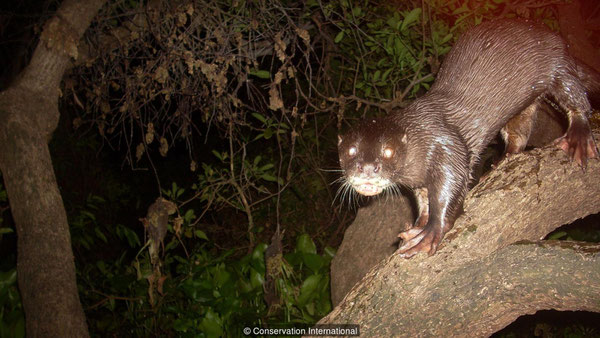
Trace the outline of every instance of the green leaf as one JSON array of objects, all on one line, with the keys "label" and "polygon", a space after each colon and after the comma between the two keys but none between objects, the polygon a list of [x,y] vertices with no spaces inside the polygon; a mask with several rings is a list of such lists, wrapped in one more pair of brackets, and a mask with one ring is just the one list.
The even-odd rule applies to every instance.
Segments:
[{"label": "green leaf", "polygon": [[270,79],[271,76],[269,71],[265,70],[250,69],[249,74],[263,79]]},{"label": "green leaf", "polygon": [[264,253],[268,246],[266,243],[257,244],[252,253],[252,259],[258,259],[263,260],[264,258]]},{"label": "green leaf", "polygon": [[216,267],[214,279],[213,280],[216,286],[220,287],[224,285],[226,282],[230,280],[231,274],[226,270],[225,265],[220,265]]},{"label": "green leaf", "polygon": [[325,260],[319,255],[315,254],[305,253],[303,257],[304,262],[309,269],[316,273],[317,272],[325,265]]},{"label": "green leaf", "polygon": [[316,246],[313,241],[308,234],[303,234],[298,237],[296,245],[296,250],[300,252],[316,254]]},{"label": "green leaf", "polygon": [[173,323],[173,328],[175,331],[182,332],[187,332],[188,329],[193,329],[193,321],[189,319],[185,318],[177,318]]},{"label": "green leaf", "polygon": [[273,130],[271,128],[267,128],[264,132],[264,138],[268,140],[269,139],[271,138],[273,134]]},{"label": "green leaf", "polygon": [[96,236],[102,240],[103,242],[107,243],[108,241],[106,237],[102,232],[99,227],[95,227],[94,229]]},{"label": "green leaf", "polygon": [[260,121],[266,124],[267,123],[267,119],[262,114],[254,112],[253,114],[252,112],[252,116],[259,120]]},{"label": "green leaf", "polygon": [[393,16],[389,18],[386,23],[391,27],[395,29],[397,29],[398,26],[400,22],[399,23],[399,18],[397,16]]},{"label": "green leaf", "polygon": [[179,243],[174,237],[173,240],[168,243],[165,247],[164,251],[166,252],[178,246]]},{"label": "green leaf", "polygon": [[86,211],[87,210],[82,210],[80,215],[87,216],[87,218],[91,219],[91,220],[95,221],[96,219],[95,215],[90,212]]},{"label": "green leaf", "polygon": [[260,161],[261,161],[262,157],[259,155],[255,157],[254,162],[253,161],[254,166],[257,166]]},{"label": "green leaf", "polygon": [[97,268],[104,274],[108,273],[107,272],[107,267],[105,262],[103,261],[100,261],[96,262],[96,264]]},{"label": "green leaf", "polygon": [[263,274],[259,273],[258,271],[253,268],[251,268],[250,271],[250,281],[253,288],[254,289],[255,289],[262,286],[264,283],[264,278]]},{"label": "green leaf", "polygon": [[321,279],[321,275],[311,275],[304,281],[302,285],[300,290],[300,294],[298,298],[298,306],[304,306],[310,299],[314,297],[315,293]]},{"label": "green leaf", "polygon": [[405,47],[402,43],[401,39],[400,38],[396,38],[394,41],[394,52],[397,57],[402,57],[404,53]]},{"label": "green leaf", "polygon": [[200,239],[209,240],[206,234],[201,230],[195,230],[194,233],[195,236]]},{"label": "green leaf", "polygon": [[324,248],[324,252],[325,256],[331,259],[336,255],[336,250],[333,248],[328,246]]},{"label": "green leaf", "polygon": [[264,174],[260,176],[263,179],[270,182],[278,182],[277,177],[274,176],[269,174]]},{"label": "green leaf", "polygon": [[393,35],[389,35],[384,46],[386,53],[391,54],[393,53],[393,50],[392,50],[395,38],[395,36]]},{"label": "green leaf", "polygon": [[[467,2],[464,2],[459,8],[455,9],[452,13],[452,15],[457,15],[466,12],[470,11],[469,10]],[[456,22],[455,25],[456,27]]]},{"label": "green leaf", "polygon": [[334,40],[335,43],[339,43],[344,37],[344,32],[343,30],[339,32],[336,36]]},{"label": "green leaf", "polygon": [[378,81],[381,75],[381,71],[379,70],[378,70],[374,73],[373,77],[373,81],[376,82]]},{"label": "green leaf", "polygon": [[450,33],[448,34],[441,39],[440,44],[443,44],[447,42],[451,39],[452,39],[453,35],[454,34]]},{"label": "green leaf", "polygon": [[253,289],[251,284],[245,280],[243,279],[239,279],[236,284],[237,284],[237,288],[243,293],[247,293],[251,291]]},{"label": "green leaf", "polygon": [[218,158],[219,160],[223,161],[223,158],[219,152],[215,150],[212,150],[212,154]]},{"label": "green leaf", "polygon": [[401,27],[401,31],[403,31],[411,24],[418,20],[421,14],[421,8],[416,8],[411,11],[405,16]]},{"label": "green leaf", "polygon": [[390,68],[384,72],[381,79],[382,81],[386,81],[387,78],[393,69],[394,68]]},{"label": "green leaf", "polygon": [[209,308],[205,316],[202,320],[199,326],[202,331],[209,337],[219,337],[223,336],[224,332],[223,331],[222,320],[219,315]]},{"label": "green leaf", "polygon": [[284,254],[284,257],[287,262],[292,266],[295,267],[299,267],[300,265],[303,261],[302,253],[298,252],[294,252],[290,253]]},{"label": "green leaf", "polygon": [[188,209],[185,213],[183,217],[185,221],[189,222],[197,217],[195,215],[194,209]]},{"label": "green leaf", "polygon": [[563,231],[558,231],[553,233],[548,236],[548,239],[553,240],[557,240],[562,238],[568,235],[567,232]]},{"label": "green leaf", "polygon": [[0,235],[5,234],[13,233],[15,231],[11,228],[0,228]]},{"label": "green leaf", "polygon": [[265,171],[270,169],[274,167],[275,166],[271,163],[267,164],[266,164],[258,169],[260,171]]},{"label": "green leaf", "polygon": [[[315,312],[315,306],[314,302],[312,302],[307,304],[306,304],[305,308],[307,312],[310,316],[314,316]],[[312,318],[306,318],[305,316],[305,320],[309,321]]]},{"label": "green leaf", "polygon": [[124,237],[127,241],[129,245],[129,246],[133,248],[138,246],[142,244],[138,236],[135,232],[128,228],[118,224],[117,229],[117,234],[121,240]]},{"label": "green leaf", "polygon": [[12,269],[12,270],[0,273],[0,285],[3,289],[7,287],[15,284],[17,279],[17,273],[15,268]]}]

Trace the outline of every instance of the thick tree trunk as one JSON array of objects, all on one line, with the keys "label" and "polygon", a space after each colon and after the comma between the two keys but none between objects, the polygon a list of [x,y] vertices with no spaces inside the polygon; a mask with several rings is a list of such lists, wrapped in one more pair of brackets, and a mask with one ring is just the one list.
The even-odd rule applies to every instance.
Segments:
[{"label": "thick tree trunk", "polygon": [[70,58],[77,56],[77,43],[105,0],[92,0],[88,1],[66,0],[54,16],[46,24],[30,63],[16,81],[5,91],[0,93],[0,163],[18,236],[18,248],[17,269],[19,284],[26,317],[26,329],[29,337],[75,337],[88,336],[86,321],[78,296],[74,263],[66,214],[54,174],[47,143],[56,127],[59,117],[58,105],[59,85]]},{"label": "thick tree trunk", "polygon": [[[437,253],[430,257],[423,254],[408,260],[394,255],[376,265],[320,323],[360,323],[361,336],[441,336],[487,336],[501,329],[522,315],[545,309],[600,311],[600,245],[570,242],[540,241],[545,235],[561,225],[600,211],[600,159],[591,159],[585,172],[575,164],[570,162],[566,154],[552,145],[513,156],[502,163],[468,193],[464,206],[465,213],[457,220],[455,227],[445,237]],[[389,212],[370,210],[372,224],[388,223],[385,227],[392,226],[396,219],[386,218]],[[383,204],[378,207],[385,209],[388,205]],[[596,139],[600,139],[600,134],[595,132]]]}]

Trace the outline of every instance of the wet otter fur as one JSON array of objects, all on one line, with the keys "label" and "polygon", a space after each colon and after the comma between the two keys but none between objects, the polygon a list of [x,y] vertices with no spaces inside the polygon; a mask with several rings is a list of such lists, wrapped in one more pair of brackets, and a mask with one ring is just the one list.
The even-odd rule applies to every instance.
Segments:
[{"label": "wet otter fur", "polygon": [[506,153],[514,153],[524,150],[540,101],[551,100],[567,117],[569,125],[565,134],[555,142],[574,160],[585,168],[588,158],[598,157],[598,152],[588,122],[591,107],[586,92],[586,86],[592,90],[600,87],[600,76],[590,68],[580,64],[568,53],[566,44],[560,36],[533,21],[517,20],[498,20],[484,23],[469,30],[460,37],[445,59],[434,83],[428,92],[403,109],[393,109],[386,118],[361,121],[357,127],[339,138],[338,149],[346,186],[363,195],[374,196],[402,184],[415,190],[419,207],[419,215],[412,228],[399,234],[403,241],[399,249],[400,254],[408,258],[420,252],[435,253],[444,235],[453,225],[462,207],[472,172],[486,146],[500,132],[506,142]]}]

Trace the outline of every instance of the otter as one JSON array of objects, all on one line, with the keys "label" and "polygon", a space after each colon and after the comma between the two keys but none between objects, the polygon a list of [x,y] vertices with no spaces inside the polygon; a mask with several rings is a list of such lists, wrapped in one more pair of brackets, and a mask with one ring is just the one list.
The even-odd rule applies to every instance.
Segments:
[{"label": "otter", "polygon": [[507,155],[524,150],[540,101],[550,101],[566,115],[568,122],[566,133],[554,142],[585,169],[587,159],[597,157],[598,153],[588,120],[592,108],[586,94],[586,86],[599,88],[600,76],[589,67],[580,65],[567,51],[567,45],[560,36],[545,27],[531,21],[514,19],[491,21],[479,25],[465,32],[457,41],[443,62],[435,80],[429,91],[403,109],[392,109],[386,117],[361,121],[358,126],[339,138],[338,146],[340,165],[344,172],[342,190],[350,187],[361,195],[374,196],[385,191],[395,193],[398,185],[409,187],[415,191],[419,214],[412,228],[398,234],[403,240],[397,251],[408,259],[421,251],[433,255],[447,231],[452,228],[462,208],[473,170],[486,146],[500,133],[505,141]]}]

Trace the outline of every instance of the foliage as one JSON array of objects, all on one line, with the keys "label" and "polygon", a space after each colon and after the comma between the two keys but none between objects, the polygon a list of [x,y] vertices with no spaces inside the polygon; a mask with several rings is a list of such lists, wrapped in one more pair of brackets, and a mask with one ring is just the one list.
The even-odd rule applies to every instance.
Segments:
[{"label": "foliage", "polygon": [[557,30],[558,28],[554,6],[567,3],[563,0],[537,0],[533,1],[507,0],[463,1],[461,0],[429,0],[433,14],[434,15],[445,20],[451,24],[451,31],[460,33],[467,29],[484,21],[501,18],[523,18],[540,20],[547,24],[550,28]]},{"label": "foliage", "polygon": [[[7,203],[8,205],[7,194],[6,189],[5,189],[0,180],[0,240],[2,239],[2,235],[7,234],[13,233],[14,232],[12,228],[7,227],[3,227],[3,215],[4,211],[8,209]],[[2,179],[2,176],[0,172],[0,179]]]},{"label": "foliage", "polygon": [[[299,236],[294,252],[286,254],[278,269],[282,272],[275,280],[281,299],[282,308],[270,313],[263,300],[263,287],[266,272],[265,259],[266,244],[260,243],[248,254],[236,259],[234,248],[215,254],[211,243],[204,232],[194,228],[191,222],[194,218],[193,213],[188,210],[180,227],[174,218],[170,224],[159,264],[152,264],[148,250],[137,242],[138,255],[129,260],[124,254],[113,260],[99,260],[94,264],[89,264],[78,269],[79,278],[85,286],[82,296],[90,322],[91,331],[104,334],[128,332],[136,336],[165,335],[208,337],[239,335],[243,326],[256,326],[271,323],[284,323],[297,322],[309,324],[313,323],[331,310],[329,295],[329,263],[333,254],[331,249],[327,249],[324,255],[317,255],[315,245],[308,235]],[[192,251],[188,255],[183,243],[194,245]],[[184,190],[174,187],[169,193],[176,195]]]},{"label": "foliage", "polygon": [[[464,1],[428,0],[428,6],[422,7],[420,1],[407,2],[403,4],[382,2],[377,6],[373,6],[373,2],[350,1],[330,2],[323,6],[323,12],[327,20],[335,24],[338,31],[333,41],[339,46],[341,56],[333,70],[333,75],[339,77],[343,93],[352,95],[348,100],[377,106],[373,101],[392,101],[388,107],[400,104],[407,99],[411,99],[427,90],[432,82],[441,62],[442,57],[449,51],[456,37],[467,29],[484,21],[500,18],[526,17],[542,20],[552,28],[557,29],[555,14],[551,5],[564,2],[560,0],[542,0],[530,3],[510,0]],[[374,100],[365,102],[364,99]]]},{"label": "foliage", "polygon": [[[372,11],[356,2],[343,1],[338,5],[330,4],[323,10],[332,19],[341,16],[337,25],[339,30],[334,40],[339,46],[344,57],[340,62],[338,71],[340,78],[351,78],[355,81],[345,81],[343,92],[351,92],[359,97],[377,100],[396,100],[401,102],[404,98],[413,97],[423,88],[427,90],[433,79],[433,73],[440,56],[449,51],[453,36],[444,22],[426,17],[422,8],[418,7],[407,10],[398,10],[389,5],[383,5],[378,9]],[[431,33],[425,30],[431,26]]]},{"label": "foliage", "polygon": [[[324,41],[313,41],[308,31],[312,26],[308,9],[301,2],[201,1],[156,2],[150,5],[140,2],[116,0],[107,5],[88,34],[94,57],[82,61],[65,83],[65,90],[83,112],[73,122],[74,126],[91,125],[113,146],[126,145],[127,157],[133,167],[155,167],[154,152],[164,157],[181,141],[189,150],[189,167],[191,172],[198,170],[197,202],[213,212],[225,206],[243,212],[248,220],[247,232],[250,245],[254,245],[254,212],[261,203],[275,203],[269,199],[282,194],[294,174],[297,139],[308,120],[314,118],[314,125],[320,125],[335,117],[325,114],[331,107],[322,108],[311,101],[329,96],[326,77],[316,76],[316,71],[322,71],[318,50],[325,50]],[[302,154],[313,159],[322,159],[313,149],[304,149]],[[300,171],[314,173],[321,164],[317,162]],[[316,140],[306,140],[303,144],[312,146]],[[200,139],[205,145],[196,151]]]},{"label": "foliage", "polygon": [[[17,277],[16,266],[6,270],[0,268],[0,337],[14,337],[19,338],[25,336],[25,319],[20,294],[17,287]],[[0,245],[4,239],[3,236],[14,233],[13,228],[5,226],[3,215],[4,211],[8,210],[7,192],[2,183],[2,176],[0,172]],[[0,267],[4,267],[7,263],[0,260]]]},{"label": "foliage", "polygon": [[0,271],[0,337],[25,337],[25,319],[19,292],[17,288],[17,278],[16,267],[7,271]]}]

